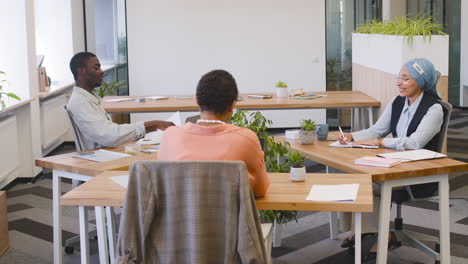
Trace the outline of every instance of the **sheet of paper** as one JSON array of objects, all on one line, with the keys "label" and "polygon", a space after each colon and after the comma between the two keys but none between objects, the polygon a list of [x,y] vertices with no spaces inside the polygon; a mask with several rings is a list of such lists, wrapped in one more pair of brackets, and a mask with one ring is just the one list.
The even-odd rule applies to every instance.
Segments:
[{"label": "sheet of paper", "polygon": [[105,99],[102,101],[107,102],[119,102],[133,100],[130,98],[116,98],[114,99]]},{"label": "sheet of paper", "polygon": [[[164,131],[160,130],[150,132],[146,134],[144,138],[140,139],[137,143],[139,144],[146,145],[153,145],[160,144]],[[172,122],[177,126],[179,126],[182,124],[182,120],[179,111],[175,113],[167,119],[167,121]]]},{"label": "sheet of paper", "polygon": [[169,96],[148,96],[150,97],[146,97],[146,99],[153,100],[162,100],[169,99]]},{"label": "sheet of paper", "polygon": [[419,149],[421,150],[402,151],[389,153],[377,154],[377,156],[385,158],[399,159],[403,161],[412,161],[423,160],[440,158],[447,157],[447,155],[432,151],[424,149]]},{"label": "sheet of paper", "polygon": [[348,148],[364,148],[377,149],[378,147],[378,146],[360,145],[354,145],[350,143],[346,144],[342,144],[338,141],[336,141],[328,145],[331,147],[335,147]]},{"label": "sheet of paper", "polygon": [[98,162],[103,162],[115,160],[130,157],[132,156],[128,154],[111,151],[101,149],[96,151],[86,152],[74,155],[72,157],[88,160]]},{"label": "sheet of paper", "polygon": [[311,201],[318,201],[322,202],[333,201],[354,201],[357,199],[357,195],[359,190],[359,184],[342,184],[340,185],[313,185],[306,199],[306,200]]},{"label": "sheet of paper", "polygon": [[128,185],[129,177],[129,175],[118,175],[120,176],[115,176],[111,177],[112,180],[124,188],[127,189]]}]

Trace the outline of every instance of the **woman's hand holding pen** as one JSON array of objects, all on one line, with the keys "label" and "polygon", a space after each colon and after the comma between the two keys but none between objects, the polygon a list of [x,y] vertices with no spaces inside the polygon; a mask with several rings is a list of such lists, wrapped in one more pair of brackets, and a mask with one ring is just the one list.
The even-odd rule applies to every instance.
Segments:
[{"label": "woman's hand holding pen", "polygon": [[353,140],[352,134],[350,133],[343,133],[339,136],[338,141],[342,144],[347,144]]}]

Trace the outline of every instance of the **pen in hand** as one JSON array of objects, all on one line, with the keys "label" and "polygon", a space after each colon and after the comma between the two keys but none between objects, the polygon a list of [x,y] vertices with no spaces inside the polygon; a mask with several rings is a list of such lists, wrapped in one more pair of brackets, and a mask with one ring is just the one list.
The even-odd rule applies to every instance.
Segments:
[{"label": "pen in hand", "polygon": [[342,137],[344,142],[348,143],[346,138],[340,126],[338,126],[341,136]]}]

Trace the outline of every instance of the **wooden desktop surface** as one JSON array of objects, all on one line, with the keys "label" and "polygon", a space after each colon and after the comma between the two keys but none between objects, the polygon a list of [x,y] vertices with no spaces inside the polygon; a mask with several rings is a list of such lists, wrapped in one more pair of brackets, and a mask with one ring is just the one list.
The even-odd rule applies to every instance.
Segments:
[{"label": "wooden desktop surface", "polygon": [[[265,209],[276,210],[297,210],[330,211],[365,212],[371,212],[373,208],[372,201],[372,186],[370,176],[365,174],[326,174],[320,173],[308,174],[305,182],[290,182],[288,173],[269,173],[271,184],[266,195],[256,200],[257,209],[261,210]],[[126,190],[109,178],[113,176],[129,174],[127,171],[113,171],[102,173],[79,186],[61,197],[61,204],[69,206],[123,206]],[[305,200],[313,184],[345,184],[348,183],[359,183],[360,185],[358,196],[356,202],[314,202]]]},{"label": "wooden desktop surface", "polygon": [[[423,176],[443,174],[464,171],[468,171],[468,163],[466,163],[448,158],[444,158],[401,163],[390,168],[375,167],[360,165],[355,165],[354,161],[359,158],[366,156],[375,156],[382,153],[396,152],[396,150],[382,148],[374,149],[348,148],[328,147],[334,141],[316,141],[311,145],[301,145],[299,140],[287,140],[291,145],[291,149],[299,151],[309,158],[314,161],[334,168],[349,173],[363,173],[372,175],[372,179],[374,182]],[[285,141],[284,136],[279,136],[274,139],[280,141]],[[336,133],[332,133],[330,138],[336,138]]]},{"label": "wooden desktop surface", "polygon": [[[320,95],[327,95],[322,97],[308,100],[304,100],[287,98],[279,98],[270,93],[250,93],[253,94],[269,94],[274,96],[270,99],[260,99],[250,98],[245,94],[240,94],[243,100],[237,102],[236,108],[244,110],[257,109],[300,109],[358,107],[377,107],[381,105],[379,101],[361,92],[355,91],[330,91],[326,92],[313,92],[313,94]],[[108,113],[131,112],[148,112],[181,111],[198,111],[199,109],[194,95],[189,99],[177,99],[173,96],[169,96],[169,99],[161,100],[150,100],[148,99],[144,102],[137,102],[134,100],[118,102],[102,102],[102,106]],[[127,97],[133,99],[146,97],[144,96],[121,96],[120,98]],[[106,97],[103,99],[111,99],[120,97],[112,96],[114,97]]]},{"label": "wooden desktop surface", "polygon": [[[78,153],[88,152],[94,150],[88,150],[90,151],[75,152],[41,158],[35,160],[35,165],[40,167],[80,174],[90,176],[95,176],[105,171],[112,170],[128,170],[129,167],[134,160],[157,160],[157,151],[150,154],[139,152],[137,154],[130,157],[106,162],[97,162],[71,157]],[[105,148],[106,150],[124,153],[124,146],[115,148]],[[146,149],[146,146],[142,147]]]}]

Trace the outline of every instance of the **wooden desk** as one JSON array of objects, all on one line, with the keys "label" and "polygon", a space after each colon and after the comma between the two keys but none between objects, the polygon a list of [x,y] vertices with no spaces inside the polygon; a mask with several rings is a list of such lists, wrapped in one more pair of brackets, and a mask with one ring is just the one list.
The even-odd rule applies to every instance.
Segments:
[{"label": "wooden desk", "polygon": [[[53,222],[54,244],[54,263],[58,264],[62,263],[62,232],[60,199],[61,191],[61,178],[68,178],[83,181],[87,181],[102,172],[108,170],[128,170],[128,168],[134,160],[140,159],[157,159],[157,152],[149,154],[138,152],[137,155],[127,158],[106,162],[100,163],[72,157],[79,152],[70,153],[37,159],[36,158],[35,164],[40,167],[52,169],[53,173],[52,185],[53,189]],[[116,148],[105,148],[111,151],[123,152],[124,147],[120,147]]]},{"label": "wooden desk", "polygon": [[[395,150],[381,148],[377,149],[344,148],[328,147],[331,141],[317,141],[312,145],[302,145],[297,141],[291,141],[287,140],[291,143],[291,149],[297,150],[301,152],[306,156],[315,161],[349,173],[363,173],[370,174],[374,182],[380,182],[381,186],[381,192],[378,247],[377,264],[386,263],[388,250],[387,246],[390,216],[391,198],[392,187],[395,187],[434,182],[439,184],[440,235],[440,262],[446,264],[450,263],[449,200],[449,191],[448,174],[456,172],[468,171],[468,164],[448,158],[418,161],[401,163],[391,168],[383,168],[357,165],[353,164],[355,160],[364,156],[374,156],[379,153],[395,152]],[[276,140],[281,141],[285,141],[284,137],[277,137]]]},{"label": "wooden desk", "polygon": [[[359,234],[361,226],[361,212],[371,212],[373,208],[373,203],[371,179],[367,174],[307,174],[306,182],[290,182],[288,173],[269,173],[271,184],[266,195],[256,200],[257,209],[262,210],[298,210],[321,211],[335,211],[356,212],[356,233]],[[102,212],[102,206],[123,206],[125,198],[126,189],[114,182],[110,177],[127,173],[125,172],[111,171],[113,172],[105,172],[72,190],[61,197],[61,205],[74,206],[80,206],[80,233],[84,238],[87,234],[87,225],[84,221],[86,212],[85,206],[94,206],[97,212]],[[313,184],[345,184],[348,183],[359,183],[360,185],[358,196],[356,201],[352,203],[328,202],[314,202],[305,200]],[[97,213],[96,218],[99,236],[105,237],[105,220],[101,213]],[[360,235],[356,235],[356,239],[356,263],[360,263]],[[108,232],[110,237],[109,241],[115,241],[113,223],[107,224]],[[109,244],[112,257],[115,251],[111,242]],[[106,252],[106,245],[100,245],[100,251]],[[82,249],[87,249],[88,245],[82,245]],[[86,262],[85,256],[82,255],[82,260]],[[99,241],[106,241],[104,238]],[[85,238],[82,242],[87,242]]]}]

